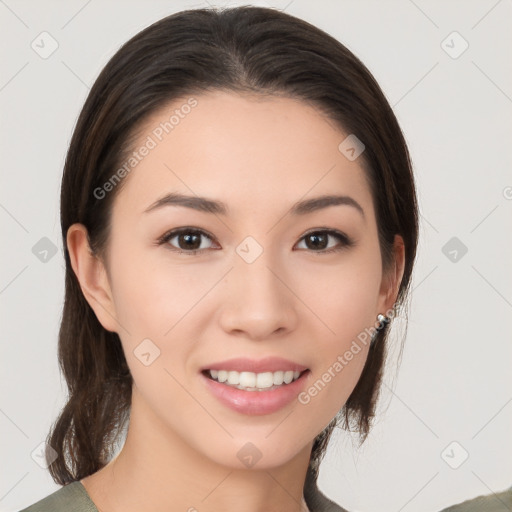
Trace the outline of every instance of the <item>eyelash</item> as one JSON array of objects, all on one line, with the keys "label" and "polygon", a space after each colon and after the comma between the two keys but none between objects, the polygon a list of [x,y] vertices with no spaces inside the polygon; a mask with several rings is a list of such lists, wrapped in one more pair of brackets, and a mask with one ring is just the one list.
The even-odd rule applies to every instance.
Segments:
[{"label": "eyelash", "polygon": [[[306,251],[322,255],[337,252],[353,246],[354,242],[345,234],[336,230],[330,229],[316,229],[305,234],[299,241],[299,242],[303,240],[307,237],[314,234],[326,234],[336,238],[342,243],[338,246],[333,248],[316,251],[306,249]],[[158,246],[168,243],[173,238],[182,234],[203,235],[213,241],[213,237],[204,231],[196,228],[179,228],[168,232],[161,236],[157,241]],[[180,254],[184,254],[191,256],[204,251],[208,249],[197,249],[186,251],[176,248],[168,244],[172,251]]]}]

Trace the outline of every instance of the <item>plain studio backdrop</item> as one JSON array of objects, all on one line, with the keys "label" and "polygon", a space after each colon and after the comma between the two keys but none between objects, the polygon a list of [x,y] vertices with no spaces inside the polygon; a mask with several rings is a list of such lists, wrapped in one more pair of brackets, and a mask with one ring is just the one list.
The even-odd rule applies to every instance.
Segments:
[{"label": "plain studio backdrop", "polygon": [[[477,495],[499,492],[512,485],[512,265],[512,56],[512,2],[504,0],[456,1],[326,1],[286,0],[252,4],[276,7],[308,21],[331,34],[356,54],[373,73],[394,109],[411,150],[417,182],[421,215],[419,254],[414,275],[409,327],[400,369],[388,368],[377,424],[362,449],[342,430],[334,434],[319,475],[319,489],[350,511],[430,512]],[[239,5],[227,2],[113,1],[84,0],[35,2],[8,0],[0,2],[2,69],[0,81],[1,131],[1,176],[0,213],[1,235],[0,298],[1,302],[0,511],[15,511],[59,489],[37,458],[49,427],[63,404],[66,390],[57,365],[57,337],[63,297],[63,263],[59,216],[59,187],[65,154],[77,116],[96,76],[121,44],[151,23],[174,12],[188,8]],[[400,329],[395,327],[390,342],[398,346]]]}]

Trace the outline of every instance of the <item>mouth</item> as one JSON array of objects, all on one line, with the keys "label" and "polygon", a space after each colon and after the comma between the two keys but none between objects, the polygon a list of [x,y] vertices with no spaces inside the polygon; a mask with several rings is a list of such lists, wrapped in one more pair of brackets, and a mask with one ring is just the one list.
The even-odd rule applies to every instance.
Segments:
[{"label": "mouth", "polygon": [[238,413],[246,415],[263,415],[275,413],[292,404],[307,385],[311,371],[307,369],[282,370],[259,372],[240,371],[217,369],[205,369],[199,373],[207,391],[223,405]]},{"label": "mouth", "polygon": [[274,413],[292,404],[307,385],[310,379],[311,370],[305,366],[285,358],[274,356],[268,356],[260,359],[241,357],[209,363],[200,369],[201,380],[209,394],[216,398],[223,405],[239,413],[247,415],[261,415]]},{"label": "mouth", "polygon": [[257,392],[270,391],[284,387],[296,381],[309,371],[308,369],[302,371],[282,370],[271,372],[262,372],[258,373],[246,371],[239,372],[234,370],[230,370],[206,369],[201,372],[205,377],[214,381],[239,390],[253,392]]}]

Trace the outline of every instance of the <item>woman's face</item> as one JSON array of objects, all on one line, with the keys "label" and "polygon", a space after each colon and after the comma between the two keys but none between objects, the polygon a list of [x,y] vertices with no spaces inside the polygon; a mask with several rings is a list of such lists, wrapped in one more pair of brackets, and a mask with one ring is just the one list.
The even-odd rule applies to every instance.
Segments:
[{"label": "woman's face", "polygon": [[[122,188],[115,198],[107,257],[109,302],[92,304],[104,326],[119,333],[134,382],[134,410],[143,410],[159,433],[177,438],[216,463],[242,468],[247,454],[256,456],[260,468],[276,466],[290,460],[311,443],[342,407],[358,381],[368,353],[369,337],[361,336],[394,302],[381,262],[374,207],[360,159],[337,148],[347,136],[309,104],[286,98],[243,96],[217,91],[177,101],[150,118],[140,131]],[[296,382],[271,389],[267,387],[290,377],[300,375]],[[337,202],[313,202],[323,196],[342,196]],[[234,389],[237,382],[267,391]],[[212,381],[209,369],[221,380],[229,377],[231,384]],[[112,194],[114,180],[102,190]]]}]

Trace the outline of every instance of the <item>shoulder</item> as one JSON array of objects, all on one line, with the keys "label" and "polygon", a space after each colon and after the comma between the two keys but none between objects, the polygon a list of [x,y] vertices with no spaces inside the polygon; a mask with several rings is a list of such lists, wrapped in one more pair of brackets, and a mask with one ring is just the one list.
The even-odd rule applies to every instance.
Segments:
[{"label": "shoulder", "polygon": [[98,511],[88,494],[85,488],[80,481],[76,481],[66,485],[39,501],[20,511],[21,512],[98,512]]},{"label": "shoulder", "polygon": [[307,496],[305,494],[305,500],[310,512],[349,512],[331,500],[325,495],[317,488],[314,489],[310,491]]},{"label": "shoulder", "polygon": [[304,489],[304,498],[308,507],[311,512],[349,512],[331,500],[318,489],[316,478],[310,468],[308,468]]},{"label": "shoulder", "polygon": [[500,512],[506,510],[512,510],[512,487],[502,492],[494,493],[491,495],[484,495],[465,501],[461,503],[442,510],[441,512],[479,512],[483,511],[490,512]]}]

